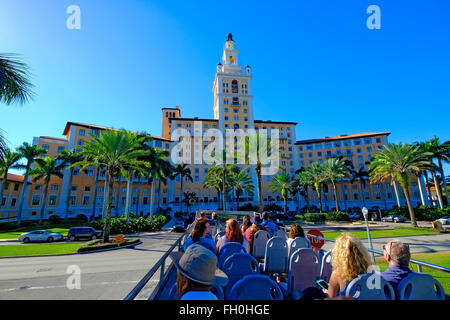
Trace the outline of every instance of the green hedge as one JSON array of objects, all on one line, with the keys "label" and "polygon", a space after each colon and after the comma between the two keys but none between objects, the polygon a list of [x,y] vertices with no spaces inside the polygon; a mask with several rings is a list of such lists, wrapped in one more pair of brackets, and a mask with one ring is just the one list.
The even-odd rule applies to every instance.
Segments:
[{"label": "green hedge", "polygon": [[326,220],[329,221],[350,221],[349,215],[348,213],[339,211],[340,212],[332,211],[327,213],[326,214]]},{"label": "green hedge", "polygon": [[[130,233],[158,231],[170,220],[166,216],[162,215],[157,216],[153,216],[153,221],[150,222],[150,218],[146,217],[130,218],[128,224],[125,218],[111,218],[110,223],[110,234],[128,234]],[[103,230],[104,226],[104,221],[98,220],[90,223],[91,226],[98,230]]]},{"label": "green hedge", "polygon": [[324,213],[307,213],[303,215],[300,220],[306,221],[309,222],[322,222],[326,221],[326,214]]},{"label": "green hedge", "polygon": [[101,239],[93,240],[86,243],[80,246],[77,251],[79,253],[83,252],[87,252],[107,249],[120,247],[136,243],[140,241],[138,238],[133,238],[131,239],[124,239],[124,241],[120,243],[110,242],[112,243],[105,243],[103,244]]},{"label": "green hedge", "polygon": [[344,212],[340,212],[332,211],[333,212],[323,213],[307,213],[303,215],[296,215],[295,218],[303,221],[310,222],[314,222],[335,221],[350,221],[348,213]]}]

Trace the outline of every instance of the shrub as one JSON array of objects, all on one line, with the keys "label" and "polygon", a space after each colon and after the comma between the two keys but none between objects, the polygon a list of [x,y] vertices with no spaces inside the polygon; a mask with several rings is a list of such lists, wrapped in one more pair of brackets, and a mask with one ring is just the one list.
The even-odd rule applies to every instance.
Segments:
[{"label": "shrub", "polygon": [[326,220],[331,221],[348,221],[350,220],[349,215],[348,213],[339,211],[340,212],[332,211],[327,213],[326,214]]},{"label": "shrub", "polygon": [[61,222],[61,217],[57,215],[53,215],[49,217],[48,221],[52,224],[57,224]]},{"label": "shrub", "polygon": [[[263,211],[279,211],[284,212],[284,208],[283,208],[275,203],[270,203],[272,204],[268,204],[263,207]],[[256,211],[258,211],[257,209]]]},{"label": "shrub", "polygon": [[252,203],[248,203],[243,205],[238,208],[238,211],[251,211],[258,212],[259,210],[258,206],[254,205],[250,204]]},{"label": "shrub", "polygon": [[83,221],[84,222],[88,221],[88,219],[86,215],[82,214],[78,214],[75,218],[75,220]]},{"label": "shrub", "polygon": [[307,213],[302,216],[300,216],[302,221],[303,220],[309,222],[322,222],[326,221],[326,214],[322,213]]},{"label": "shrub", "polygon": [[[141,232],[146,231],[159,231],[169,220],[166,216],[162,215],[154,216],[152,222],[146,217],[130,218],[128,224],[125,218],[111,218],[110,223],[110,234],[125,234]],[[104,222],[100,220],[90,222],[90,226],[98,230],[103,230],[104,226]]]}]

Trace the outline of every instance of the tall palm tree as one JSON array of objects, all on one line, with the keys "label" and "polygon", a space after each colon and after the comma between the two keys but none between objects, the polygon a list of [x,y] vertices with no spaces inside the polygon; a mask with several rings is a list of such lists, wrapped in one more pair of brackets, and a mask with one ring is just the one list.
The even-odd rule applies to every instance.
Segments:
[{"label": "tall palm tree", "polygon": [[424,152],[419,146],[404,144],[391,144],[387,145],[376,154],[370,165],[371,172],[370,177],[371,181],[376,182],[382,182],[391,177],[391,183],[398,181],[403,189],[406,199],[411,219],[411,222],[414,227],[417,227],[417,223],[415,217],[414,209],[411,203],[409,186],[410,176],[432,166],[429,160],[430,153]]},{"label": "tall palm tree", "polygon": [[183,204],[182,198],[183,192],[183,181],[186,179],[191,182],[193,182],[193,178],[192,177],[190,168],[189,167],[188,169],[187,164],[182,163],[184,164],[178,164],[173,168],[174,178],[175,178],[179,176],[180,178],[180,193],[181,197],[180,202],[180,212],[183,212],[183,208],[182,204]]},{"label": "tall palm tree", "polygon": [[58,177],[62,179],[63,177],[62,171],[63,165],[61,164],[57,165],[57,158],[47,157],[43,159],[36,159],[35,162],[38,166],[35,168],[30,170],[30,174],[34,177],[33,181],[38,181],[43,179],[45,184],[43,201],[41,207],[39,220],[39,224],[43,224],[42,223],[44,216],[48,192],[48,188],[50,180],[54,176]]},{"label": "tall palm tree", "polygon": [[270,189],[275,192],[280,192],[282,198],[284,202],[284,206],[285,212],[287,215],[288,209],[287,204],[287,200],[289,192],[292,186],[292,181],[293,183],[291,176],[283,172],[280,172],[272,178],[271,182]]},{"label": "tall palm tree", "polygon": [[3,130],[0,129],[0,161],[3,161],[5,152],[6,148],[7,150],[7,145],[6,140],[3,134]]},{"label": "tall palm tree", "polygon": [[[4,190],[6,189],[7,183],[7,177],[9,169],[17,169],[21,168],[19,164],[18,163],[22,157],[21,153],[14,152],[9,149],[5,149],[4,159],[0,163],[0,172],[3,173],[3,181],[0,187],[0,208],[1,208],[3,200]],[[26,181],[24,181],[24,184],[26,184]],[[6,206],[6,201],[5,204]]]},{"label": "tall palm tree", "polygon": [[350,181],[352,184],[356,181],[359,181],[360,189],[360,193],[364,208],[366,205],[363,190],[366,186],[366,181],[369,180],[370,174],[370,170],[366,171],[364,167],[361,167],[357,170],[352,170],[350,174]]},{"label": "tall palm tree", "polygon": [[[418,146],[422,151],[428,154],[428,159],[430,163],[433,163],[433,159],[435,159],[439,155],[441,151],[439,147],[439,144],[437,140],[433,139],[420,144]],[[443,200],[442,191],[440,187],[440,183],[438,178],[437,173],[439,169],[435,164],[432,168],[427,170],[431,172],[431,173],[436,190],[436,193],[438,197],[438,200],[440,208],[442,209],[444,208],[444,204]]]},{"label": "tall palm tree", "polygon": [[189,214],[189,209],[191,204],[196,198],[196,194],[195,192],[191,192],[187,191],[189,192],[184,192],[183,195],[184,198],[181,200],[186,203],[188,212]]},{"label": "tall palm tree", "polygon": [[440,175],[444,189],[445,194],[446,204],[449,204],[449,197],[448,193],[446,180],[444,178],[445,176],[443,168],[443,163],[450,163],[450,141],[447,141],[441,144],[438,137],[435,137],[429,141],[430,146],[429,151],[433,153],[432,159],[436,159],[438,163],[439,171]]},{"label": "tall palm tree", "polygon": [[29,80],[30,76],[29,69],[27,65],[18,59],[19,56],[15,54],[10,54],[0,53],[0,103],[2,102],[6,104],[6,105],[17,104],[23,105],[24,103],[32,98],[34,94],[32,90],[33,86]]},{"label": "tall palm tree", "polygon": [[311,176],[306,171],[306,169],[303,170],[296,173],[295,179],[297,180],[299,185],[304,189],[304,193],[303,194],[305,200],[307,213],[308,212],[309,212],[310,205],[309,204],[309,186],[314,186],[314,181]]},{"label": "tall palm tree", "polygon": [[141,140],[129,132],[124,130],[105,130],[100,132],[99,136],[92,136],[92,140],[88,143],[82,146],[83,152],[85,159],[72,165],[73,166],[80,165],[83,169],[89,166],[97,164],[105,167],[106,177],[108,182],[107,191],[107,200],[103,203],[106,207],[105,216],[105,221],[103,233],[103,241],[108,243],[110,232],[110,224],[114,178],[118,176],[123,168],[127,167],[131,163],[137,166],[142,165],[142,161],[137,159],[145,155],[145,151],[140,148]]},{"label": "tall palm tree", "polygon": [[71,165],[83,160],[83,154],[79,153],[74,149],[70,151],[62,150],[58,156],[57,159],[62,161],[61,166],[69,170],[69,176],[68,187],[66,191],[65,200],[65,206],[64,219],[67,220],[68,218],[68,214],[70,201],[70,197],[72,186],[73,174],[75,168]]},{"label": "tall palm tree", "polygon": [[324,174],[326,178],[330,180],[333,186],[334,195],[336,204],[336,211],[340,211],[337,193],[337,183],[338,179],[342,179],[347,176],[348,168],[344,160],[337,158],[328,158],[324,163]]},{"label": "tall palm tree", "polygon": [[254,192],[254,188],[252,179],[250,175],[244,170],[240,170],[237,166],[236,169],[231,172],[231,182],[232,188],[235,190],[237,210],[239,210],[239,199],[241,195],[242,195],[244,191],[247,192],[248,195],[253,196]]},{"label": "tall palm tree", "polygon": [[326,179],[324,172],[324,169],[323,164],[315,162],[316,163],[313,163],[305,169],[305,175],[307,175],[309,181],[311,181],[318,194],[319,200],[319,209],[321,213],[322,211],[322,198],[323,186]]},{"label": "tall palm tree", "polygon": [[218,196],[218,210],[220,209],[221,203],[221,197],[223,185],[222,182],[222,176],[218,171],[213,168],[210,168],[207,173],[205,177],[205,179],[203,185],[206,188],[215,188],[216,191]]},{"label": "tall palm tree", "polygon": [[21,221],[23,206],[25,202],[25,197],[26,191],[28,187],[28,179],[30,170],[36,159],[37,159],[41,156],[46,154],[46,149],[40,148],[35,145],[31,145],[25,141],[21,146],[17,148],[17,152],[20,153],[21,157],[26,160],[26,164],[21,167],[25,169],[24,183],[20,193],[19,200],[17,215],[17,225],[19,226],[21,225]]}]

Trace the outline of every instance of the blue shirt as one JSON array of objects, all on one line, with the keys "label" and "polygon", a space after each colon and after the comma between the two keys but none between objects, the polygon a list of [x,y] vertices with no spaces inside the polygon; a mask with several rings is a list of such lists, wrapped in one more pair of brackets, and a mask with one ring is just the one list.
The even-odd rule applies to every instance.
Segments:
[{"label": "blue shirt", "polygon": [[268,229],[270,236],[273,236],[278,230],[278,226],[273,222],[268,220],[264,220],[261,224],[261,225],[266,227]]},{"label": "blue shirt", "polygon": [[381,273],[381,276],[387,281],[391,284],[396,293],[398,285],[409,273],[413,273],[412,272],[408,267],[402,267],[391,265],[386,271]]},{"label": "blue shirt", "polygon": [[182,296],[180,300],[218,300],[218,299],[212,292],[208,291],[189,291]]},{"label": "blue shirt", "polygon": [[[211,250],[215,255],[217,250],[215,242],[212,238],[205,237],[201,237],[199,241],[195,242],[197,244],[201,245],[210,250]],[[194,244],[194,242],[192,238],[192,236],[191,236],[185,240],[184,251],[191,245]]]}]

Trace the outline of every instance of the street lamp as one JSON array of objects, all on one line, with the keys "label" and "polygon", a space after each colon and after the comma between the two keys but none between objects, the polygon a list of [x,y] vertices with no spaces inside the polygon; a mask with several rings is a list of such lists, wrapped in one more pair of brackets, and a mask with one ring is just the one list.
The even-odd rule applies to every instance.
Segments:
[{"label": "street lamp", "polygon": [[[369,227],[368,222],[368,210],[365,206],[364,208],[363,206],[362,211],[366,223],[366,227],[368,236],[369,245],[371,250],[373,250],[372,240],[371,240]],[[373,265],[376,265],[375,258],[373,251],[371,251],[372,258],[373,262]]]}]

